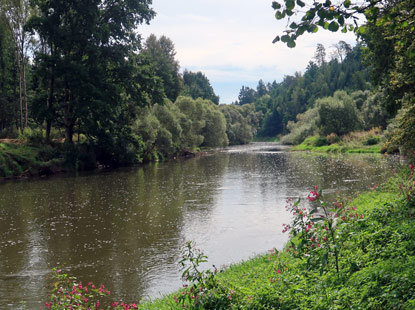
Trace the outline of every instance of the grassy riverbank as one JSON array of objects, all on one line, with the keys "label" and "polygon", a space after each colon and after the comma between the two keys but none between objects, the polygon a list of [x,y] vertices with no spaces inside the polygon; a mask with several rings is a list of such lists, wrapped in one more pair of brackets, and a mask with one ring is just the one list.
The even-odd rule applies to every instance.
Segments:
[{"label": "grassy riverbank", "polygon": [[0,178],[8,178],[25,177],[37,175],[41,175],[54,173],[61,169],[61,167],[63,160],[57,152],[57,150],[49,146],[32,146],[14,142],[12,143],[0,143]]},{"label": "grassy riverbank", "polygon": [[352,133],[341,138],[336,136],[331,139],[328,137],[313,136],[305,139],[301,144],[293,146],[290,150],[295,151],[307,151],[325,153],[382,153],[383,141],[382,137],[364,132],[360,133]]},{"label": "grassy riverbank", "polygon": [[[386,183],[360,195],[348,205],[353,207],[353,214],[358,213],[354,220],[338,221],[336,233],[339,264],[339,272],[336,271],[333,252],[320,262],[322,246],[316,247],[301,255],[288,245],[284,251],[267,253],[230,267],[216,275],[216,284],[205,293],[204,305],[201,309],[415,309],[415,278],[413,274],[415,267],[415,203],[414,190],[409,188],[414,181],[413,173],[407,172],[392,178]],[[181,305],[173,300],[183,293],[178,292],[162,299],[143,304],[140,309],[181,309]],[[188,304],[186,308],[199,309]],[[292,241],[298,245],[298,237]]]},{"label": "grassy riverbank", "polygon": [[[199,266],[205,259],[202,253],[189,245],[183,256],[183,265],[190,267],[185,273],[189,281],[188,286],[163,298],[139,304],[107,303],[111,296],[104,286],[97,288],[90,284],[83,286],[74,279],[55,271],[51,300],[46,305],[52,309],[66,309],[70,306],[80,304],[79,309],[93,308],[98,299],[108,309],[130,309],[156,310],[171,309],[374,309],[415,309],[415,278],[413,274],[415,267],[415,184],[414,167],[410,166],[381,185],[376,186],[352,200],[339,197],[333,203],[324,202],[323,194],[313,187],[308,197],[309,205],[298,202],[287,202],[294,218],[291,228],[291,239],[284,249],[271,251],[235,265],[231,265],[219,272],[201,270]],[[320,212],[313,213],[317,206]]]}]

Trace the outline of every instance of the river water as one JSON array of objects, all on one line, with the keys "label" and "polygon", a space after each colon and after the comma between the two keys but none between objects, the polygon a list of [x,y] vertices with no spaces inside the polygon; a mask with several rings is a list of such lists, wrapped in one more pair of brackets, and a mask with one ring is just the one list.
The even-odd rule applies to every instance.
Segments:
[{"label": "river water", "polygon": [[59,266],[66,272],[85,282],[92,281],[96,284],[104,284],[110,289],[113,300],[132,302],[158,297],[179,288],[181,284],[178,263],[182,247],[186,240],[193,240],[209,256],[209,265],[221,266],[241,261],[273,248],[281,249],[288,238],[282,231],[282,223],[290,223],[290,215],[285,209],[286,199],[290,197],[306,196],[312,186],[318,185],[326,195],[334,197],[339,190],[350,195],[381,182],[399,165],[398,159],[379,155],[320,155],[288,152],[281,145],[268,143],[255,143],[248,145],[220,150],[201,157],[74,176],[65,175],[26,181],[8,181],[0,185],[0,309],[44,309],[44,303],[47,299],[51,268]]}]

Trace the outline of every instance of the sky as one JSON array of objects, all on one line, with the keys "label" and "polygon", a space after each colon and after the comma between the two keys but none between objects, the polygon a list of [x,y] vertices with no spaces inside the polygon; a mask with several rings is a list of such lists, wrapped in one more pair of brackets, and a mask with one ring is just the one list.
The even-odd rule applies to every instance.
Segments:
[{"label": "sky", "polygon": [[296,71],[304,72],[308,62],[313,58],[318,42],[325,46],[328,57],[332,46],[342,40],[354,46],[356,41],[353,33],[335,33],[320,29],[316,34],[306,34],[297,39],[297,47],[289,48],[280,42],[273,45],[272,40],[287,27],[287,20],[279,21],[275,19],[273,10],[271,6],[272,0],[153,0],[153,8],[157,14],[150,24],[140,26],[138,31],[144,39],[153,33],[158,37],[165,35],[173,41],[177,53],[176,58],[179,62],[182,70],[187,69],[194,72],[201,71],[207,76],[216,93],[220,98],[220,103],[230,103],[236,100],[242,86],[256,87],[261,78],[265,83],[274,81],[281,82],[285,75],[294,75]]}]

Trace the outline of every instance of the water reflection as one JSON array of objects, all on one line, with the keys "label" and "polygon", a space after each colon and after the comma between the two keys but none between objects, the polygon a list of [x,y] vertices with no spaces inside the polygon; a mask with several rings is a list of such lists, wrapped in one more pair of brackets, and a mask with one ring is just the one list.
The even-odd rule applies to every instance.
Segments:
[{"label": "water reflection", "polygon": [[367,155],[327,156],[285,152],[284,148],[270,144],[252,144],[254,145],[232,148],[208,156],[106,172],[69,177],[56,177],[46,180],[34,180],[26,182],[9,182],[0,185],[0,303],[8,309],[17,309],[21,301],[26,301],[26,309],[42,309],[47,294],[48,274],[52,267],[59,265],[85,282],[103,283],[111,289],[114,299],[133,301],[171,291],[180,286],[179,274],[176,263],[184,240],[194,240],[208,254],[210,263],[218,266],[248,258],[255,253],[263,252],[273,247],[282,248],[287,236],[281,233],[281,224],[290,221],[284,207],[286,198],[306,195],[311,185],[319,185],[324,191],[333,193],[340,189],[350,194],[366,188],[373,183],[380,183],[397,164],[396,160]]}]

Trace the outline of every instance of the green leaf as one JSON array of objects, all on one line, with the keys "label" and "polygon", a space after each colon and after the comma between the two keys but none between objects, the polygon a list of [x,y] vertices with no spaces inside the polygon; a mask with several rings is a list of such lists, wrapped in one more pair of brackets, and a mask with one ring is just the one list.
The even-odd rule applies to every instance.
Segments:
[{"label": "green leaf", "polygon": [[295,4],[294,0],[285,0],[286,8],[288,10],[292,10],[294,8]]},{"label": "green leaf", "polygon": [[318,31],[318,27],[314,25],[313,24],[314,28],[313,26],[311,31],[314,33],[316,33]]},{"label": "green leaf", "polygon": [[290,41],[290,37],[288,35],[284,35],[281,37],[281,41],[285,43],[288,43]]},{"label": "green leaf", "polygon": [[324,22],[323,28],[327,30],[329,27],[329,23],[328,22]]},{"label": "green leaf", "polygon": [[287,41],[287,46],[290,48],[294,48],[296,45],[295,41],[289,41],[288,43]]},{"label": "green leaf", "polygon": [[282,7],[281,6],[279,3],[274,1],[273,3],[272,1],[272,5],[273,9],[278,10]]},{"label": "green leaf", "polygon": [[284,13],[286,12],[276,11],[275,15],[276,19],[280,20],[285,18],[286,14]]},{"label": "green leaf", "polygon": [[343,3],[343,5],[347,8],[349,8],[351,4],[351,0],[345,0]]},{"label": "green leaf", "polygon": [[313,208],[310,212],[309,215],[312,215],[318,212],[318,209],[317,208]]},{"label": "green leaf", "polygon": [[278,36],[276,36],[272,42],[273,43],[279,42],[280,41],[280,37]]},{"label": "green leaf", "polygon": [[301,35],[306,31],[307,27],[303,25],[301,26],[297,29],[296,35],[297,33],[297,36]]},{"label": "green leaf", "polygon": [[339,16],[337,20],[338,20],[338,22],[342,27],[344,24],[345,20],[343,16]]},{"label": "green leaf", "polygon": [[292,29],[294,29],[298,28],[298,25],[294,22],[292,22],[289,27]]},{"label": "green leaf", "polygon": [[320,275],[322,275],[324,271],[324,266],[328,265],[327,264],[328,258],[328,252],[325,252],[325,253],[322,258],[321,263]]},{"label": "green leaf", "polygon": [[317,14],[321,19],[325,19],[327,17],[327,13],[326,10],[322,9],[321,9],[319,10],[318,10]]},{"label": "green leaf", "polygon": [[316,11],[315,13],[315,9],[311,9],[305,13],[307,14],[305,15],[307,20],[311,20],[314,19]]},{"label": "green leaf", "polygon": [[335,32],[339,29],[339,25],[336,21],[332,21],[329,25],[328,29],[333,32]]},{"label": "green leaf", "polygon": [[305,3],[300,0],[297,0],[296,2],[298,6],[303,7],[305,6]]},{"label": "green leaf", "polygon": [[309,221],[313,222],[318,222],[324,220],[324,218],[322,217],[318,217],[320,218],[314,218]]},{"label": "green leaf", "polygon": [[364,34],[366,31],[366,27],[365,26],[361,26],[355,29],[357,30],[359,34]]},{"label": "green leaf", "polygon": [[342,27],[344,28],[340,31],[343,33],[347,33],[347,27]]}]

